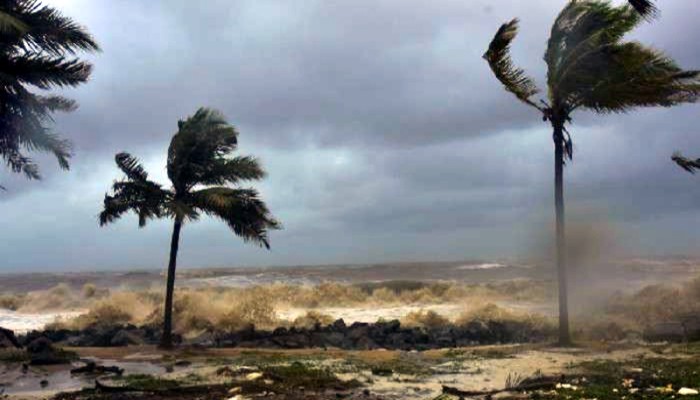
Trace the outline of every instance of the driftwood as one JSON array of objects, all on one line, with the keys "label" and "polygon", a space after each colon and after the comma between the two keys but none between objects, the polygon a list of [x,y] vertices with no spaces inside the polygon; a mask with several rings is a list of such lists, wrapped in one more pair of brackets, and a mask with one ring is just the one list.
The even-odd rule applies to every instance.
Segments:
[{"label": "driftwood", "polygon": [[117,392],[129,392],[136,391],[136,390],[128,386],[112,386],[106,385],[100,382],[99,379],[95,379],[95,389],[102,392],[112,393]]},{"label": "driftwood", "polygon": [[453,387],[442,385],[442,393],[445,394],[461,397],[484,397],[507,392],[516,392],[551,389],[555,388],[557,383],[562,382],[564,377],[541,376],[526,379],[514,386],[502,389],[498,389],[487,391],[466,391]]}]

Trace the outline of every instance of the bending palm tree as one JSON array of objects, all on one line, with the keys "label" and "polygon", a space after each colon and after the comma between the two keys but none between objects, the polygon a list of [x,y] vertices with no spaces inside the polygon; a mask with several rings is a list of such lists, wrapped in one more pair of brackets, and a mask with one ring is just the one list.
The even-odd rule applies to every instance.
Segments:
[{"label": "bending palm tree", "polygon": [[172,139],[168,152],[167,172],[173,188],[167,189],[148,179],[148,175],[137,159],[126,153],[116,154],[116,165],[124,172],[126,178],[113,184],[113,195],[105,195],[104,208],[99,217],[101,226],[113,222],[129,211],[135,212],[139,219],[139,226],[143,227],[149,219],[167,217],[174,220],[167,279],[161,347],[172,348],[172,307],[177,255],[181,228],[184,222],[197,220],[202,213],[220,219],[227,224],[237,236],[269,249],[268,230],[279,229],[280,225],[272,216],[255,189],[247,188],[233,188],[226,185],[238,185],[242,182],[262,179],[266,175],[257,159],[248,156],[228,157],[237,147],[237,132],[234,127],[228,124],[220,113],[202,107],[191,117],[178,123],[178,131]]},{"label": "bending palm tree", "polygon": [[2,0],[0,4],[0,156],[13,172],[22,173],[31,180],[40,178],[38,167],[24,152],[34,150],[53,153],[57,159],[61,168],[68,169],[71,154],[69,142],[50,132],[47,126],[52,120],[51,113],[58,111],[73,111],[76,107],[75,101],[60,96],[35,94],[31,89],[48,90],[55,88],[73,87],[86,82],[91,72],[91,64],[73,57],[77,51],[98,51],[99,47],[86,30],[54,9],[46,6],[35,0]]},{"label": "bending palm tree", "polygon": [[554,23],[546,52],[548,101],[532,99],[538,92],[534,82],[523,70],[515,67],[509,55],[509,47],[517,32],[518,19],[508,22],[499,29],[484,56],[496,76],[510,93],[526,104],[536,109],[552,125],[555,157],[555,193],[557,260],[559,291],[559,340],[562,345],[570,344],[566,269],[563,182],[563,168],[566,160],[572,160],[573,150],[571,138],[566,128],[574,111],[581,108],[602,114],[627,112],[637,107],[660,106],[668,107],[681,103],[695,101],[700,93],[700,71],[685,71],[679,68],[674,61],[654,50],[635,42],[622,42],[623,36],[640,23],[643,17],[630,6],[615,7],[602,0],[572,0],[563,10]]}]

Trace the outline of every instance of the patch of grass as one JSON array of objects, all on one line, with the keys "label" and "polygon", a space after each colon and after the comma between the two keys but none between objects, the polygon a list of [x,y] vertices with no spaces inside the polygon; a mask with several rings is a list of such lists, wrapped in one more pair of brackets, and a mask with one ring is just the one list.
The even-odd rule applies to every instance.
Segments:
[{"label": "patch of grass", "polygon": [[13,363],[21,363],[30,361],[30,356],[26,351],[18,349],[0,349],[0,362]]},{"label": "patch of grass", "polygon": [[176,389],[182,385],[177,381],[144,374],[134,374],[132,375],[127,375],[120,378],[116,378],[115,381],[120,381],[125,386],[138,391],[159,391]]},{"label": "patch of grass", "polygon": [[682,387],[695,388],[700,388],[700,357],[678,359],[648,358],[622,362],[614,361],[597,361],[585,362],[573,368],[587,380],[579,380],[577,390],[560,389],[554,392],[536,393],[531,394],[529,398],[538,399],[587,399],[596,398],[600,400],[625,398],[630,399],[670,399],[678,397],[677,391]]},{"label": "patch of grass", "polygon": [[255,394],[267,392],[271,392],[281,394],[295,392],[301,390],[313,392],[320,392],[331,389],[341,391],[359,387],[362,384],[355,380],[347,381],[343,381],[337,378],[335,374],[326,368],[320,368],[300,362],[294,362],[287,365],[268,366],[261,368],[263,378],[250,381],[247,380],[236,382],[236,386],[240,386],[243,394]]}]

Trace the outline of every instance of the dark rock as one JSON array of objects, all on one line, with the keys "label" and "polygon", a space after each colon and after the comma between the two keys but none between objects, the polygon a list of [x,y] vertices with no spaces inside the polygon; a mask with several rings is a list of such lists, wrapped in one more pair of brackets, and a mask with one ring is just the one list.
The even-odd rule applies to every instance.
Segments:
[{"label": "dark rock", "polygon": [[44,337],[39,337],[28,344],[26,348],[27,352],[31,354],[36,354],[54,351],[53,344],[48,338]]},{"label": "dark rock", "polygon": [[12,330],[7,329],[0,327],[0,348],[20,348],[22,347]]},{"label": "dark rock", "polygon": [[144,344],[144,339],[140,336],[138,330],[130,331],[122,329],[113,336],[110,341],[111,346],[115,346],[119,347],[131,345],[140,345]]},{"label": "dark rock", "polygon": [[347,327],[344,320],[342,318],[333,322],[331,326],[332,330],[336,331],[337,332],[345,332],[347,329]]},{"label": "dark rock", "polygon": [[665,322],[663,323],[658,323],[652,326],[645,331],[643,337],[644,335],[645,340],[652,341],[664,341],[679,342],[685,340],[685,328],[681,322]]},{"label": "dark rock", "polygon": [[700,317],[696,315],[688,315],[680,318],[680,320],[684,328],[685,339],[689,341],[696,341],[700,340]]},{"label": "dark rock", "polygon": [[44,365],[65,364],[71,362],[67,353],[55,348],[49,339],[45,337],[39,337],[31,342],[25,347],[30,356],[30,364],[35,365]]}]

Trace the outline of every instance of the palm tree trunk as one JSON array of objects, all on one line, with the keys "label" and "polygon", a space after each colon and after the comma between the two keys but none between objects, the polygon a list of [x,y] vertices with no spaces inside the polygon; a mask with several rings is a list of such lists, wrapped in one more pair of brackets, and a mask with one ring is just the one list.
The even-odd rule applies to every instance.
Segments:
[{"label": "palm tree trunk", "polygon": [[176,268],[176,263],[180,233],[182,225],[182,221],[178,218],[176,218],[174,224],[171,242],[167,279],[165,300],[164,315],[163,331],[160,343],[161,348],[169,349],[173,347],[172,340],[172,315],[174,288]]},{"label": "palm tree trunk", "polygon": [[564,204],[563,182],[564,150],[563,123],[558,123],[554,122],[554,133],[553,137],[555,144],[555,202],[556,224],[556,258],[558,277],[559,311],[559,344],[563,346],[567,346],[571,344],[569,325],[567,278],[565,225],[564,220],[565,213]]}]

